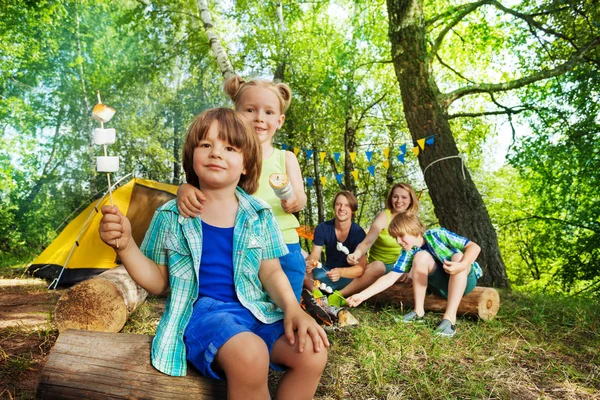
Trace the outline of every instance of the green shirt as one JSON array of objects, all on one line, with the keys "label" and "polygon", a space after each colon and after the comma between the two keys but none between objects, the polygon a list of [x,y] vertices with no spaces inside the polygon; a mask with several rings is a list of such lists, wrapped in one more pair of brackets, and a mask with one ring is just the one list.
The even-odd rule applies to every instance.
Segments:
[{"label": "green shirt", "polygon": [[[191,317],[194,303],[198,296],[198,274],[202,252],[202,226],[200,217],[192,218],[185,218],[179,214],[174,199],[157,209],[141,247],[141,251],[158,265],[168,266],[170,293],[167,299],[164,313],[158,325],[152,348],[152,365],[160,371],[173,376],[186,376],[186,353],[183,337],[185,329]],[[272,323],[283,318],[283,311],[274,304],[264,289],[258,277],[261,260],[278,258],[288,253],[281,232],[269,206],[259,199],[246,193],[238,187],[236,191],[239,207],[235,222],[233,238],[233,261],[235,290],[241,304],[251,312],[256,318],[265,323]]]}]

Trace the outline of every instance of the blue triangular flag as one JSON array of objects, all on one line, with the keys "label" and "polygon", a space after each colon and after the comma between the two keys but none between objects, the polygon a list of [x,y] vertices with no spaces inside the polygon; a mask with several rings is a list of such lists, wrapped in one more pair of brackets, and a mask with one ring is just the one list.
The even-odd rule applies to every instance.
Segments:
[{"label": "blue triangular flag", "polygon": [[315,178],[309,177],[307,177],[307,183],[308,187],[312,187],[314,179]]},{"label": "blue triangular flag", "polygon": [[340,157],[340,153],[338,152],[334,152],[334,158],[336,163],[338,162]]},{"label": "blue triangular flag", "polygon": [[435,140],[433,136],[429,137],[428,137],[425,142],[428,145],[432,145],[434,144],[434,140]]},{"label": "blue triangular flag", "polygon": [[405,163],[405,155],[404,153],[402,154],[397,155],[397,159],[403,164]]},{"label": "blue triangular flag", "polygon": [[407,145],[406,144],[402,144],[404,145],[399,146],[400,151],[402,155],[406,154]]},{"label": "blue triangular flag", "polygon": [[282,150],[286,150],[288,146],[286,144],[282,144],[281,147]]},{"label": "blue triangular flag", "polygon": [[368,162],[370,162],[373,154],[373,151],[365,151],[365,152]]},{"label": "blue triangular flag", "polygon": [[339,173],[336,176],[336,178],[338,182],[338,184],[342,185],[340,184],[342,184],[342,180],[343,174]]},{"label": "blue triangular flag", "polygon": [[371,166],[373,165],[369,166],[367,167],[369,168],[367,168],[371,175],[374,176],[375,166]]},{"label": "blue triangular flag", "polygon": [[308,150],[306,150],[307,160],[310,160],[313,154],[313,150],[306,149]]}]

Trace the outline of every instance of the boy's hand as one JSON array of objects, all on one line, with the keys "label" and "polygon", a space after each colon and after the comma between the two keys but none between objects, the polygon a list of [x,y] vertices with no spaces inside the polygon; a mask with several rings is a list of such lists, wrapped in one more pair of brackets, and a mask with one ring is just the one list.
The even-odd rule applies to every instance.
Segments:
[{"label": "boy's hand", "polygon": [[363,256],[362,255],[359,250],[354,252],[349,254],[346,259],[349,265],[355,265],[359,263],[359,259]]},{"label": "boy's hand", "polygon": [[[99,232],[101,240],[108,245],[120,251],[124,251],[131,241],[131,226],[130,222],[120,211],[117,206],[107,206],[102,207],[101,211],[103,214],[99,227]],[[118,249],[117,246],[117,239],[118,241]]]},{"label": "boy's hand", "polygon": [[360,292],[358,293],[353,295],[346,299],[347,304],[351,307],[356,307],[366,300],[368,299]]},{"label": "boy's hand", "polygon": [[406,273],[402,273],[398,279],[397,283],[403,283],[412,286],[412,279],[409,274],[409,273],[404,272]]},{"label": "boy's hand", "polygon": [[323,346],[325,347],[329,347],[329,342],[326,334],[323,328],[317,324],[315,320],[301,309],[299,305],[292,310],[285,313],[284,318],[284,323],[285,335],[291,345],[294,345],[296,336],[295,335],[295,331],[298,339],[298,346],[299,352],[303,352],[306,341],[306,335],[308,334],[312,340],[314,352],[319,352]]},{"label": "boy's hand", "polygon": [[326,272],[327,277],[333,282],[338,282],[341,277],[341,273],[339,268],[334,268]]},{"label": "boy's hand", "polygon": [[202,204],[206,199],[203,193],[197,188],[189,184],[185,183],[178,188],[177,195],[177,206],[181,215],[185,217],[195,217],[202,213]]},{"label": "boy's hand", "polygon": [[468,266],[461,261],[448,261],[444,260],[443,269],[450,275],[454,275],[459,273],[465,270]]}]

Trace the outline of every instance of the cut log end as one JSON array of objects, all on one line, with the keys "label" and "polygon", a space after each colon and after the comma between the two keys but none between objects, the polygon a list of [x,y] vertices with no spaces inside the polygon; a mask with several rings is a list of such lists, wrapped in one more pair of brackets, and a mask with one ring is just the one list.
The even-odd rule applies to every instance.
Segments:
[{"label": "cut log end", "polygon": [[126,323],[128,316],[128,311],[120,291],[114,284],[102,279],[91,279],[75,286],[63,294],[59,299],[55,307],[54,319],[59,332],[71,329],[112,332],[118,332]]}]

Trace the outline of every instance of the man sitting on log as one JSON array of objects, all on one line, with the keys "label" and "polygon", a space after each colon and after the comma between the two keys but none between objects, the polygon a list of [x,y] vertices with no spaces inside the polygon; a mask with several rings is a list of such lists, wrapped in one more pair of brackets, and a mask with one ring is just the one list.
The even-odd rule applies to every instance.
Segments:
[{"label": "man sitting on log", "polygon": [[404,249],[397,261],[392,271],[380,278],[368,288],[347,299],[348,305],[355,307],[364,301],[394,284],[402,274],[408,271],[412,281],[414,297],[414,310],[403,316],[403,322],[422,322],[424,318],[424,302],[427,289],[449,300],[443,318],[435,330],[436,334],[449,337],[454,336],[457,311],[462,297],[472,291],[483,271],[476,261],[481,248],[475,243],[443,228],[439,228],[427,230],[417,216],[412,214],[399,214],[391,221],[388,231]]}]

